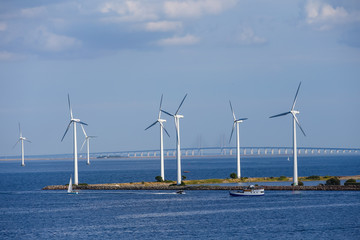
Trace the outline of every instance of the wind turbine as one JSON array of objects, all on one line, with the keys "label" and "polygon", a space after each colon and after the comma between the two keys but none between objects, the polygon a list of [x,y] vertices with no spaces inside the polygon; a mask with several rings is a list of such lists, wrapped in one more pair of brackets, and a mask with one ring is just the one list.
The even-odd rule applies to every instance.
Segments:
[{"label": "wind turbine", "polygon": [[70,121],[64,134],[61,140],[62,142],[72,123],[73,125],[73,130],[74,136],[73,134],[74,146],[74,184],[77,185],[78,185],[78,165],[77,146],[77,139],[76,128],[76,124],[78,123],[82,125],[87,125],[87,124],[81,121],[79,120],[81,119],[75,119],[73,116],[72,110],[71,107],[69,93],[68,96],[68,101],[70,113]]},{"label": "wind turbine", "polygon": [[296,186],[298,185],[298,180],[297,153],[296,131],[296,124],[297,124],[304,135],[305,137],[306,135],[299,122],[296,116],[296,114],[299,114],[300,112],[295,110],[295,106],[298,94],[301,85],[301,81],[300,83],[295,96],[291,110],[288,112],[287,112],[272,116],[269,118],[273,118],[282,116],[290,114],[292,114],[293,120],[293,161],[294,159],[293,168],[294,168],[293,171],[294,171],[293,176],[293,185]]},{"label": "wind turbine", "polygon": [[152,127],[156,124],[159,123],[160,127],[160,151],[161,169],[161,174],[162,180],[165,180],[164,165],[164,161],[163,144],[163,130],[165,130],[166,134],[170,137],[169,133],[168,133],[163,124],[163,123],[167,121],[165,119],[161,119],[161,109],[163,97],[163,95],[162,94],[161,98],[159,110],[158,119],[153,123],[144,130],[146,130]]},{"label": "wind turbine", "polygon": [[180,140],[180,124],[179,120],[185,116],[178,114],[179,111],[184,101],[187,96],[187,94],[186,94],[179,106],[175,114],[172,114],[163,110],[160,110],[164,113],[170,116],[174,117],[176,131],[177,139],[176,137],[177,145],[177,185],[180,185],[181,183],[182,178],[181,171],[181,159]]},{"label": "wind turbine", "polygon": [[15,148],[15,147],[17,144],[18,143],[21,141],[21,153],[22,159],[21,166],[25,166],[24,159],[24,141],[30,142],[31,144],[31,141],[30,141],[24,137],[23,138],[21,129],[20,124],[19,122],[19,124],[19,132],[20,136],[18,141],[15,144],[13,148]]},{"label": "wind turbine", "polygon": [[236,126],[237,137],[236,141],[237,145],[237,178],[239,178],[241,177],[240,164],[240,141],[239,128],[239,124],[248,119],[249,118],[244,118],[236,119],[231,102],[232,101],[229,101],[231,110],[233,115],[233,119],[234,119],[231,133],[230,137],[229,142],[230,143],[234,130],[235,126]]},{"label": "wind turbine", "polygon": [[90,165],[90,160],[89,147],[89,143],[91,138],[95,138],[98,136],[88,136],[86,133],[84,128],[82,124],[80,125],[85,136],[85,139],[80,150],[81,151],[85,144],[86,142],[87,146],[87,165]]}]

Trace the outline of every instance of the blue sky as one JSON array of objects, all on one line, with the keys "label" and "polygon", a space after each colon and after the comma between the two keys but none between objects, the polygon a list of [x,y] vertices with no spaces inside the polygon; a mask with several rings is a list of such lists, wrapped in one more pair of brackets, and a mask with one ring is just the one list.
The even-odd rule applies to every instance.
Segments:
[{"label": "blue sky", "polygon": [[[72,132],[60,143],[69,120],[66,94],[70,94],[74,115],[90,125],[86,128],[89,135],[100,136],[90,144],[93,152],[150,149],[157,149],[159,145],[159,131],[157,127],[144,131],[157,117],[160,98],[164,93],[163,109],[174,112],[184,95],[189,94],[180,112],[186,117],[181,120],[181,143],[183,147],[216,146],[228,141],[232,125],[232,115],[228,103],[231,99],[237,117],[249,117],[241,126],[241,145],[246,146],[292,146],[291,116],[269,120],[269,116],[290,110],[297,86],[302,81],[297,104],[300,113],[298,117],[308,137],[302,136],[298,130],[298,146],[327,147],[359,147],[360,139],[360,5],[358,1],[274,1],[248,0],[122,1],[4,1],[0,2],[0,131],[0,155],[19,155],[19,148],[12,148],[18,137],[18,122],[21,122],[23,133],[33,143],[25,145],[27,154],[52,154],[72,152]],[[164,115],[171,138],[165,138],[165,148],[175,148],[175,129],[173,120]],[[80,146],[83,139],[82,133],[78,131]],[[234,138],[230,145],[235,146]]]}]

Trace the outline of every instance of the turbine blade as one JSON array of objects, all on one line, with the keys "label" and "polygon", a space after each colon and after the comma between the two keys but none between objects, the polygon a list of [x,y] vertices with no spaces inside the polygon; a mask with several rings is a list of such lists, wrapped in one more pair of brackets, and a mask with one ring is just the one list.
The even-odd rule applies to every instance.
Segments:
[{"label": "turbine blade", "polygon": [[176,116],[179,111],[184,101],[188,94],[186,94],[183,99],[178,108],[175,114]]},{"label": "turbine blade", "polygon": [[239,119],[235,120],[237,121],[244,121],[248,119],[249,118],[241,118]]},{"label": "turbine blade", "polygon": [[163,98],[163,94],[162,93],[161,97],[159,109],[158,119],[160,119],[161,115],[161,110]]},{"label": "turbine blade", "polygon": [[150,128],[155,125],[158,121],[156,121],[153,123],[144,130],[146,130]]},{"label": "turbine blade", "polygon": [[300,81],[298,88],[293,102],[293,106],[292,106],[291,110],[294,110],[297,98],[298,94],[301,84],[301,83]]},{"label": "turbine blade", "polygon": [[161,125],[164,130],[168,136],[169,138],[170,136],[168,132],[162,123],[160,122]]},{"label": "turbine blade", "polygon": [[236,120],[235,113],[234,113],[232,105],[230,99],[229,101],[231,110],[233,115],[234,121]]},{"label": "turbine blade", "polygon": [[20,122],[18,124],[19,128],[19,132],[21,138],[22,137],[21,126],[20,127]]},{"label": "turbine blade", "polygon": [[80,124],[80,125],[85,136],[87,139],[87,135],[82,124]]},{"label": "turbine blade", "polygon": [[71,120],[70,123],[69,123],[65,132],[61,140],[62,142],[64,138],[69,129],[72,122]]},{"label": "turbine blade", "polygon": [[68,93],[68,102],[70,113],[70,118],[73,119],[73,116],[70,102],[70,97]]},{"label": "turbine blade", "polygon": [[33,143],[29,140],[26,139],[24,140],[30,143]]},{"label": "turbine blade", "polygon": [[231,133],[229,140],[229,144],[231,141],[234,130],[235,126],[235,122],[234,121]]},{"label": "turbine blade", "polygon": [[77,123],[88,126],[88,124],[84,122],[80,121]]},{"label": "turbine blade", "polygon": [[87,140],[86,137],[81,147],[80,152],[82,150]]},{"label": "turbine blade", "polygon": [[20,141],[20,138],[15,144],[13,147],[13,150],[16,146]]},{"label": "turbine blade", "polygon": [[88,136],[88,138],[97,138],[99,136]]},{"label": "turbine blade", "polygon": [[305,137],[306,135],[299,122],[296,116],[293,115],[294,118],[297,124],[304,135]]},{"label": "turbine blade", "polygon": [[269,117],[269,118],[273,118],[286,115],[292,113],[290,112],[287,112],[283,113]]},{"label": "turbine blade", "polygon": [[174,115],[164,110],[162,110],[160,111],[170,116],[174,117]]}]

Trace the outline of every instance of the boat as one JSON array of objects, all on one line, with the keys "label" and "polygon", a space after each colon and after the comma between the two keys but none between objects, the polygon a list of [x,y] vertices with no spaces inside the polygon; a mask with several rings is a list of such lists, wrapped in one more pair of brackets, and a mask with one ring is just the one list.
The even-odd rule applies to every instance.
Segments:
[{"label": "boat", "polygon": [[177,194],[186,194],[185,191],[181,190],[180,190],[175,193]]},{"label": "boat", "polygon": [[257,188],[253,185],[250,185],[250,186],[242,190],[235,191],[231,191],[228,193],[232,196],[263,196],[264,194],[264,188]]},{"label": "boat", "polygon": [[78,194],[78,192],[77,191],[73,191],[72,186],[72,177],[70,177],[69,184],[67,192],[69,194]]}]

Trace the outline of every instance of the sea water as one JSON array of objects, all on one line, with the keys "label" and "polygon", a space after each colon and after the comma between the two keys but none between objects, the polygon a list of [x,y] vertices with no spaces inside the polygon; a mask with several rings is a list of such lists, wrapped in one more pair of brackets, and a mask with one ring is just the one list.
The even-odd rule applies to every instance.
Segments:
[{"label": "sea water", "polygon": [[[58,161],[42,161],[26,161],[26,167],[21,167],[19,162],[11,161],[0,161],[0,239],[159,239],[303,239],[360,239],[360,193],[340,191],[305,191],[301,192],[281,191],[267,191],[263,197],[230,197],[227,191],[187,191],[185,195],[178,195],[171,191],[82,191],[77,195],[69,195],[64,191],[45,191],[40,189],[46,185],[67,184],[73,168],[73,162],[68,160]],[[155,176],[159,175],[159,160],[109,159],[93,160],[91,165],[86,165],[85,161],[79,161],[79,182],[98,183],[153,181]],[[337,156],[328,157],[307,157],[299,158],[299,176],[318,175],[335,175],[339,176],[358,175],[360,171],[360,156]],[[186,179],[227,178],[231,172],[236,172],[236,160],[232,158],[202,159],[183,159],[183,168]],[[242,175],[251,177],[274,176],[292,176],[292,163],[282,156],[272,158],[242,158]],[[166,160],[166,175],[168,179],[176,179],[176,159]]]}]

